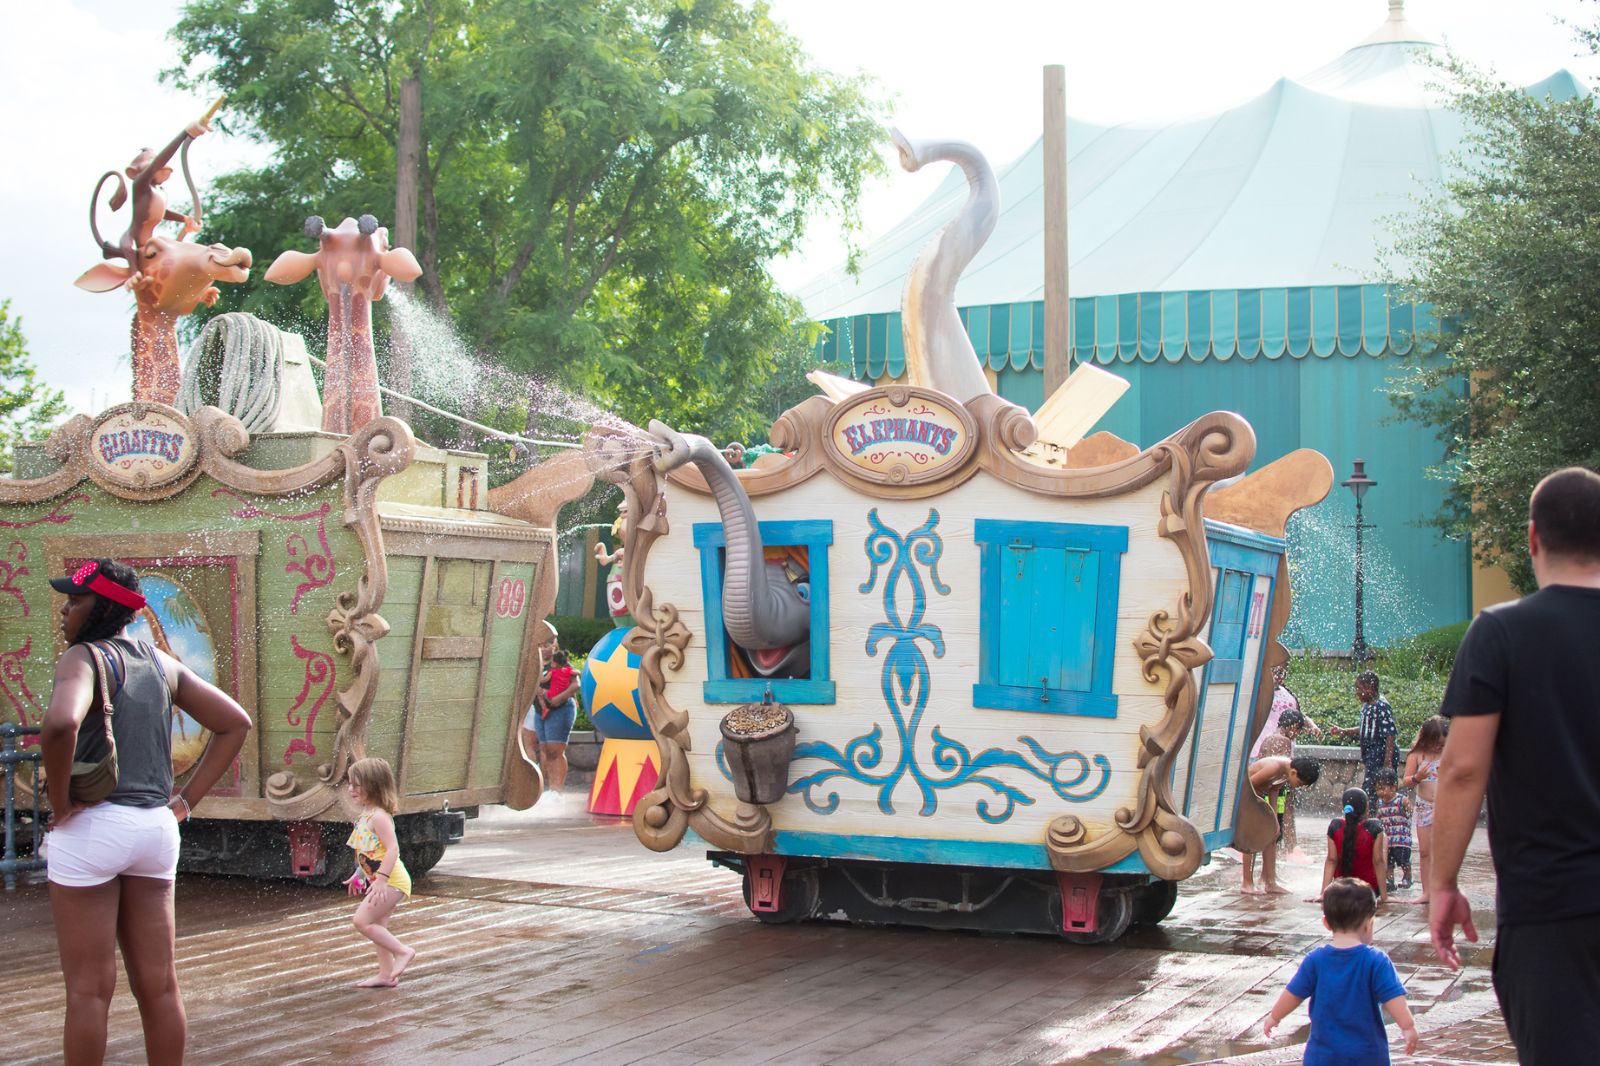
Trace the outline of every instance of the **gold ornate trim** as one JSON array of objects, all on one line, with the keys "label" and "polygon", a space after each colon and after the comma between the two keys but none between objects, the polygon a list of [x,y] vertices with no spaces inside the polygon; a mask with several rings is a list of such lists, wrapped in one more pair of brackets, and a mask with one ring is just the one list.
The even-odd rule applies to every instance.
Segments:
[{"label": "gold ornate trim", "polygon": [[323,486],[342,473],[344,480],[342,523],[353,530],[363,550],[364,572],[355,591],[340,593],[326,621],[337,652],[350,657],[356,679],[336,696],[338,719],[332,760],[315,768],[319,780],[308,788],[289,770],[275,774],[264,784],[269,809],[275,817],[300,821],[339,802],[338,786],[350,762],[364,754],[366,731],[379,675],[376,643],[390,628],[378,612],[387,588],[386,557],[375,505],[378,483],[412,464],[418,447],[405,423],[393,418],[378,418],[314,462],[282,470],[258,470],[232,459],[248,445],[251,437],[239,420],[214,407],[203,407],[187,418],[165,404],[137,403],[129,406],[158,411],[191,427],[199,455],[179,480],[141,490],[105,483],[93,476],[87,451],[97,421],[78,415],[56,430],[46,443],[46,452],[63,466],[42,478],[23,480],[0,479],[0,504],[33,504],[59,496],[86,479],[123,499],[144,503],[176,496],[204,473],[231,490],[253,495],[280,496]]},{"label": "gold ornate trim", "polygon": [[1245,469],[1255,450],[1254,432],[1240,417],[1222,412],[1205,416],[1133,459],[1090,470],[1051,472],[1055,476],[1085,480],[1100,488],[1132,479],[1136,488],[1165,473],[1169,480],[1161,498],[1160,536],[1171,540],[1182,554],[1189,585],[1172,610],[1155,611],[1133,643],[1146,682],[1164,685],[1165,716],[1154,727],[1141,725],[1138,766],[1142,772],[1134,804],[1114,812],[1116,831],[1089,838],[1081,822],[1071,815],[1055,819],[1046,830],[1046,846],[1054,869],[1089,872],[1112,864],[1137,849],[1150,871],[1162,879],[1181,880],[1197,870],[1206,853],[1200,832],[1177,809],[1170,788],[1173,763],[1193,724],[1199,694],[1192,672],[1210,660],[1213,652],[1200,636],[1210,615],[1212,592],[1211,568],[1202,507],[1205,493],[1215,482]]},{"label": "gold ornate trim", "polygon": [[[686,713],[671,706],[665,696],[665,671],[679,669],[692,636],[673,604],[656,605],[643,580],[649,549],[668,532],[664,480],[653,465],[654,448],[636,437],[597,430],[588,437],[585,453],[596,476],[622,487],[630,516],[624,536],[623,585],[626,603],[637,623],[624,642],[628,650],[640,656],[640,700],[656,738],[662,761],[657,787],[636,804],[633,820],[636,835],[648,849],[668,851],[679,843],[690,828],[715,847],[747,854],[770,853],[774,834],[770,815],[764,806],[739,803],[731,821],[710,808],[707,790],[691,788],[687,754],[691,746]],[[810,400],[797,411],[816,404]]]},{"label": "gold ornate trim", "polygon": [[330,462],[344,473],[343,524],[354,532],[363,549],[365,567],[354,591],[340,592],[326,620],[336,652],[349,657],[357,677],[336,695],[336,720],[333,758],[315,768],[318,780],[306,786],[292,771],[282,771],[269,777],[265,788],[270,813],[283,820],[305,820],[340,802],[339,787],[351,762],[365,755],[365,740],[379,675],[379,659],[376,644],[391,628],[378,612],[388,588],[386,557],[376,507],[376,493],[381,480],[406,469],[416,456],[416,444],[406,423],[391,417],[380,417],[362,428],[309,468]]},{"label": "gold ornate trim", "polygon": [[[1158,532],[1181,551],[1189,584],[1173,607],[1155,612],[1133,642],[1145,681],[1162,685],[1166,711],[1159,724],[1140,727],[1138,765],[1141,775],[1134,803],[1114,812],[1115,830],[1094,836],[1077,816],[1063,815],[1049,824],[1044,841],[1054,869],[1089,872],[1109,866],[1137,850],[1155,875],[1176,881],[1194,873],[1205,855],[1201,834],[1176,808],[1169,783],[1173,764],[1193,725],[1198,695],[1193,674],[1213,653],[1201,637],[1211,610],[1212,583],[1202,504],[1209,487],[1244,470],[1255,452],[1254,432],[1244,420],[1225,411],[1207,415],[1142,453],[1098,467],[1057,469],[1037,466],[1018,456],[1036,437],[1035,425],[1024,409],[992,395],[979,397],[964,405],[978,428],[977,461],[929,483],[901,486],[869,484],[840,473],[835,462],[816,456],[833,406],[819,396],[785,414],[787,436],[779,446],[796,450],[788,462],[741,474],[741,483],[752,496],[780,491],[813,476],[821,466],[874,497],[918,498],[949,490],[981,468],[1010,485],[1053,498],[1097,498],[1124,495],[1166,478]],[[655,605],[642,580],[650,545],[667,532],[665,483],[652,464],[652,448],[635,437],[603,432],[590,437],[587,454],[597,475],[623,487],[633,517],[625,540],[624,593],[638,626],[626,643],[641,659],[641,699],[661,747],[662,783],[635,811],[635,829],[641,840],[656,851],[672,848],[690,827],[716,846],[748,854],[771,850],[772,824],[766,809],[740,804],[731,822],[707,807],[707,792],[689,787],[687,716],[664,699],[665,671],[678,669],[692,637],[672,604]],[[709,495],[704,479],[684,467],[667,478],[685,488]]]}]

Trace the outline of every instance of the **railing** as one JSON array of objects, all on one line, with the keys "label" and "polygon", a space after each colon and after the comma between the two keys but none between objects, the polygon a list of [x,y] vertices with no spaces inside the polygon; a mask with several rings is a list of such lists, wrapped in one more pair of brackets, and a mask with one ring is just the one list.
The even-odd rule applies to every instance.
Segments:
[{"label": "railing", "polygon": [[[30,751],[18,750],[18,737],[39,735],[41,729],[36,726],[22,726],[12,723],[0,723],[0,771],[4,777],[3,792],[4,848],[0,863],[0,872],[7,891],[14,890],[20,873],[44,869],[47,863],[40,857],[42,834],[42,819],[40,809],[40,753],[37,749]],[[32,807],[31,818],[31,858],[17,858],[15,784],[18,768],[24,765],[30,766]]]}]

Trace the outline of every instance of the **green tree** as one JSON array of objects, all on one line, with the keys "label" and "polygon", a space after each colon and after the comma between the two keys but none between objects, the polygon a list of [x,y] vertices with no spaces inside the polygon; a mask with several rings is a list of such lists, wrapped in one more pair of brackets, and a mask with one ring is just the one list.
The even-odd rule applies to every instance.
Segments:
[{"label": "green tree", "polygon": [[[864,82],[815,69],[763,4],[728,0],[253,0],[193,0],[174,30],[184,64],[170,75],[181,85],[228,91],[226,117],[278,150],[270,165],[220,181],[206,218],[217,234],[254,247],[262,259],[296,245],[305,214],[340,218],[392,202],[404,173],[402,82],[413,81],[421,219],[417,230],[426,299],[449,313],[476,353],[518,374],[552,381],[638,424],[651,417],[726,438],[759,436],[758,402],[807,327],[799,306],[773,283],[766,265],[795,247],[810,216],[829,208],[854,227],[862,179],[879,168],[880,113]],[[290,326],[321,315],[321,300],[309,290],[271,294],[256,284],[230,288],[217,310],[247,308]],[[524,425],[535,429],[543,410],[524,403]],[[423,397],[457,409],[464,401],[456,395]]]},{"label": "green tree", "polygon": [[[1477,559],[1504,567],[1523,592],[1534,587],[1525,547],[1528,494],[1552,469],[1575,464],[1600,470],[1600,115],[1590,94],[1567,100],[1536,99],[1451,57],[1442,66],[1452,82],[1454,106],[1469,122],[1469,142],[1460,173],[1403,226],[1395,251],[1407,265],[1399,280],[1412,297],[1431,303],[1441,319],[1434,356],[1417,360],[1390,392],[1399,413],[1437,427],[1447,455],[1436,473],[1450,484],[1446,505],[1433,523],[1452,536],[1470,536]],[[1592,30],[1584,35],[1593,49],[1597,38]]]},{"label": "green tree", "polygon": [[37,379],[37,372],[28,353],[20,318],[13,319],[10,314],[10,300],[2,300],[0,304],[0,473],[12,470],[12,450],[15,444],[41,438],[68,411],[62,392],[48,387]]}]

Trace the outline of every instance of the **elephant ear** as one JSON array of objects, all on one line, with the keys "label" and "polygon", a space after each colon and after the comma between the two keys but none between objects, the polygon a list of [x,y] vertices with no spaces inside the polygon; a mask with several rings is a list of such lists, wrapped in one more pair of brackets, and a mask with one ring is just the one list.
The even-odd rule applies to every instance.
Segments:
[{"label": "elephant ear", "polygon": [[125,285],[132,276],[132,271],[128,267],[115,265],[108,263],[101,263],[92,267],[77,278],[75,282],[76,286],[91,292],[110,292]]}]

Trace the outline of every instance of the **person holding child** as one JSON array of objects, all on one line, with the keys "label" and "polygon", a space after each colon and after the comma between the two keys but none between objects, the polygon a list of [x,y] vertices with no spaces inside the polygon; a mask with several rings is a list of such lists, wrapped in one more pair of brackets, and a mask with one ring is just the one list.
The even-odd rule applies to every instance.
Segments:
[{"label": "person holding child", "polygon": [[1311,1030],[1303,1058],[1304,1066],[1334,1066],[1387,1064],[1392,1060],[1380,1007],[1399,1025],[1406,1055],[1414,1054],[1419,1038],[1404,988],[1388,955],[1370,945],[1376,905],[1370,884],[1356,878],[1341,877],[1330,882],[1322,893],[1323,923],[1332,935],[1330,943],[1310,951],[1266,1017],[1262,1032],[1270,1039],[1278,1025],[1306,999],[1310,999]]},{"label": "person holding child", "polygon": [[401,859],[393,818],[398,806],[398,788],[390,765],[385,759],[369,757],[352,762],[347,773],[347,791],[361,812],[346,843],[356,851],[357,871],[346,883],[350,895],[364,897],[353,918],[355,929],[374,943],[378,958],[378,973],[355,984],[361,988],[394,988],[417,953],[387,930],[387,922],[400,903],[411,896],[411,878]]},{"label": "person holding child", "polygon": [[541,677],[540,688],[522,723],[525,747],[529,737],[549,792],[556,797],[561,795],[567,771],[566,748],[576,721],[577,707],[576,697],[581,685],[570,665],[569,652],[557,647],[550,655],[550,664]]},{"label": "person holding child", "polygon": [[1416,843],[1422,884],[1422,893],[1417,902],[1425,905],[1430,899],[1428,882],[1432,850],[1433,818],[1439,766],[1448,734],[1448,719],[1435,715],[1423,722],[1407,758],[1401,785],[1415,790]]},{"label": "person holding child", "polygon": [[1318,895],[1308,898],[1309,903],[1323,899],[1331,883],[1339,878],[1355,878],[1368,885],[1380,903],[1387,901],[1385,886],[1387,878],[1387,841],[1382,824],[1378,820],[1366,818],[1368,808],[1366,791],[1353,787],[1342,794],[1343,817],[1330,822],[1322,886]]},{"label": "person holding child", "polygon": [[1242,851],[1242,876],[1241,893],[1248,895],[1259,894],[1281,895],[1289,892],[1276,882],[1276,855],[1279,841],[1283,835],[1283,809],[1278,802],[1279,796],[1293,789],[1313,785],[1320,778],[1320,762],[1307,756],[1270,755],[1251,764],[1248,769],[1250,785],[1256,793],[1268,802],[1280,820],[1278,839],[1269,844],[1262,852],[1262,887],[1258,889],[1254,882],[1254,852]]}]

